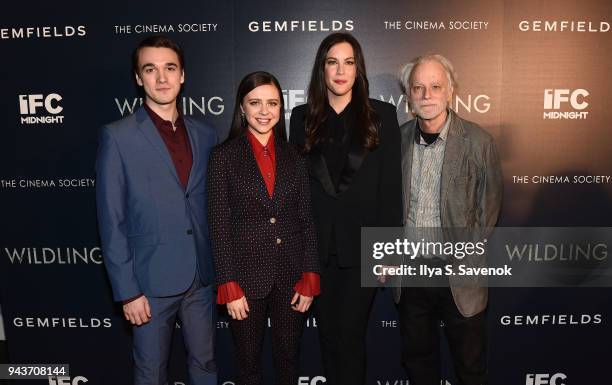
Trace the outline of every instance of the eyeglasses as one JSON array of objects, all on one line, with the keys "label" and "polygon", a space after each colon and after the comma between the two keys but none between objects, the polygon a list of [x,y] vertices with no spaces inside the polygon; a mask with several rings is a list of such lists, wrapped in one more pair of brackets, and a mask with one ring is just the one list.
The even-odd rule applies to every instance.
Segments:
[{"label": "eyeglasses", "polygon": [[444,86],[436,84],[433,85],[428,88],[426,86],[418,84],[419,85],[413,85],[410,87],[410,91],[413,96],[417,96],[422,97],[425,93],[427,90],[431,95],[438,96],[442,94],[443,94],[446,88]]}]

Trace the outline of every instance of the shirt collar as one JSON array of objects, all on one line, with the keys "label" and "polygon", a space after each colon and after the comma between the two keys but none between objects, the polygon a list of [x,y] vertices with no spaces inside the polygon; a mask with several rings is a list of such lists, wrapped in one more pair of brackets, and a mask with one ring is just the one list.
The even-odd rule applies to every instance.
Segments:
[{"label": "shirt collar", "polygon": [[[447,108],[447,116],[444,124],[441,130],[437,139],[430,145],[434,145],[438,140],[446,141],[451,120],[451,113]],[[415,132],[415,143],[423,145],[427,145],[427,142],[421,137],[420,132],[420,128],[418,125],[418,119],[416,123],[417,130]]]},{"label": "shirt collar", "polygon": [[327,114],[333,117],[341,118],[348,114],[348,113],[351,109],[352,105],[352,99],[339,114],[333,109],[329,103],[327,103]]},{"label": "shirt collar", "polygon": [[[143,105],[149,116],[153,122],[156,127],[161,128],[166,128],[173,131],[173,125],[171,121],[164,119],[160,116],[152,109],[145,103]],[[180,109],[177,109],[177,113],[178,113],[176,121],[174,122],[174,126],[178,127],[183,125],[183,117],[181,113]]]},{"label": "shirt collar", "polygon": [[252,147],[252,148],[256,155],[262,154],[266,147],[272,157],[274,157],[275,153],[274,132],[273,130],[271,134],[266,145],[262,145],[259,141],[248,128],[246,136]]}]

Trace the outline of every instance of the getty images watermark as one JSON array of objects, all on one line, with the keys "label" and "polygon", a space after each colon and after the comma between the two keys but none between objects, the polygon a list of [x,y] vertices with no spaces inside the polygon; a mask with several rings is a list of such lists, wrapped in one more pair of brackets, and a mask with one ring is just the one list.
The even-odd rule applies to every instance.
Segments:
[{"label": "getty images watermark", "polygon": [[587,286],[595,287],[612,286],[612,266],[608,252],[612,239],[612,227],[538,228],[500,227],[493,229],[438,228],[361,228],[362,285],[368,288],[383,285],[399,287],[437,287],[446,286],[483,287],[564,287]]}]

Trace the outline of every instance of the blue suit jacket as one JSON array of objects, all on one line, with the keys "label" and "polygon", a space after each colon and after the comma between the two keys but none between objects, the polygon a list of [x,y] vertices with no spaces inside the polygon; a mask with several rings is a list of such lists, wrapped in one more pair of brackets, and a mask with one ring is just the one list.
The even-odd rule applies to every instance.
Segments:
[{"label": "blue suit jacket", "polygon": [[141,107],[134,114],[103,127],[101,131],[97,162],[97,178],[96,189],[98,218],[104,261],[111,283],[115,300],[120,301],[134,297],[141,293],[155,297],[175,295],[185,291],[190,287],[197,272],[204,285],[213,282],[213,271],[207,223],[206,172],[210,150],[217,142],[217,135],[214,129],[189,117],[184,117],[193,155],[193,163],[187,188],[183,188],[166,146],[147,112]]}]

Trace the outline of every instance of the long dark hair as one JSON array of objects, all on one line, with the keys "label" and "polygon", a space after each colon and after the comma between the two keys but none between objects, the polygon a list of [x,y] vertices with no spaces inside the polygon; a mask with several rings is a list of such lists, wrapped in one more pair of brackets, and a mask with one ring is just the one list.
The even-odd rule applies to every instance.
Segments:
[{"label": "long dark hair", "polygon": [[306,131],[305,151],[309,151],[315,146],[325,141],[328,135],[325,128],[326,110],[329,103],[327,94],[328,92],[325,80],[325,67],[327,54],[331,47],[339,43],[345,42],[350,44],[353,50],[357,73],[352,90],[352,109],[354,113],[354,131],[355,137],[366,150],[373,150],[379,145],[378,129],[380,124],[377,116],[369,101],[369,83],[367,77],[363,52],[359,43],[350,33],[332,33],[323,40],[318,49],[312,71],[308,92],[308,104],[305,123]]},{"label": "long dark hair", "polygon": [[279,93],[280,111],[279,121],[273,129],[275,140],[281,140],[286,141],[285,116],[282,90],[278,81],[272,74],[262,71],[257,71],[246,75],[241,81],[238,87],[232,121],[229,134],[227,141],[245,134],[248,128],[246,120],[243,118],[240,106],[245,96],[254,89],[263,85],[274,85]]}]

